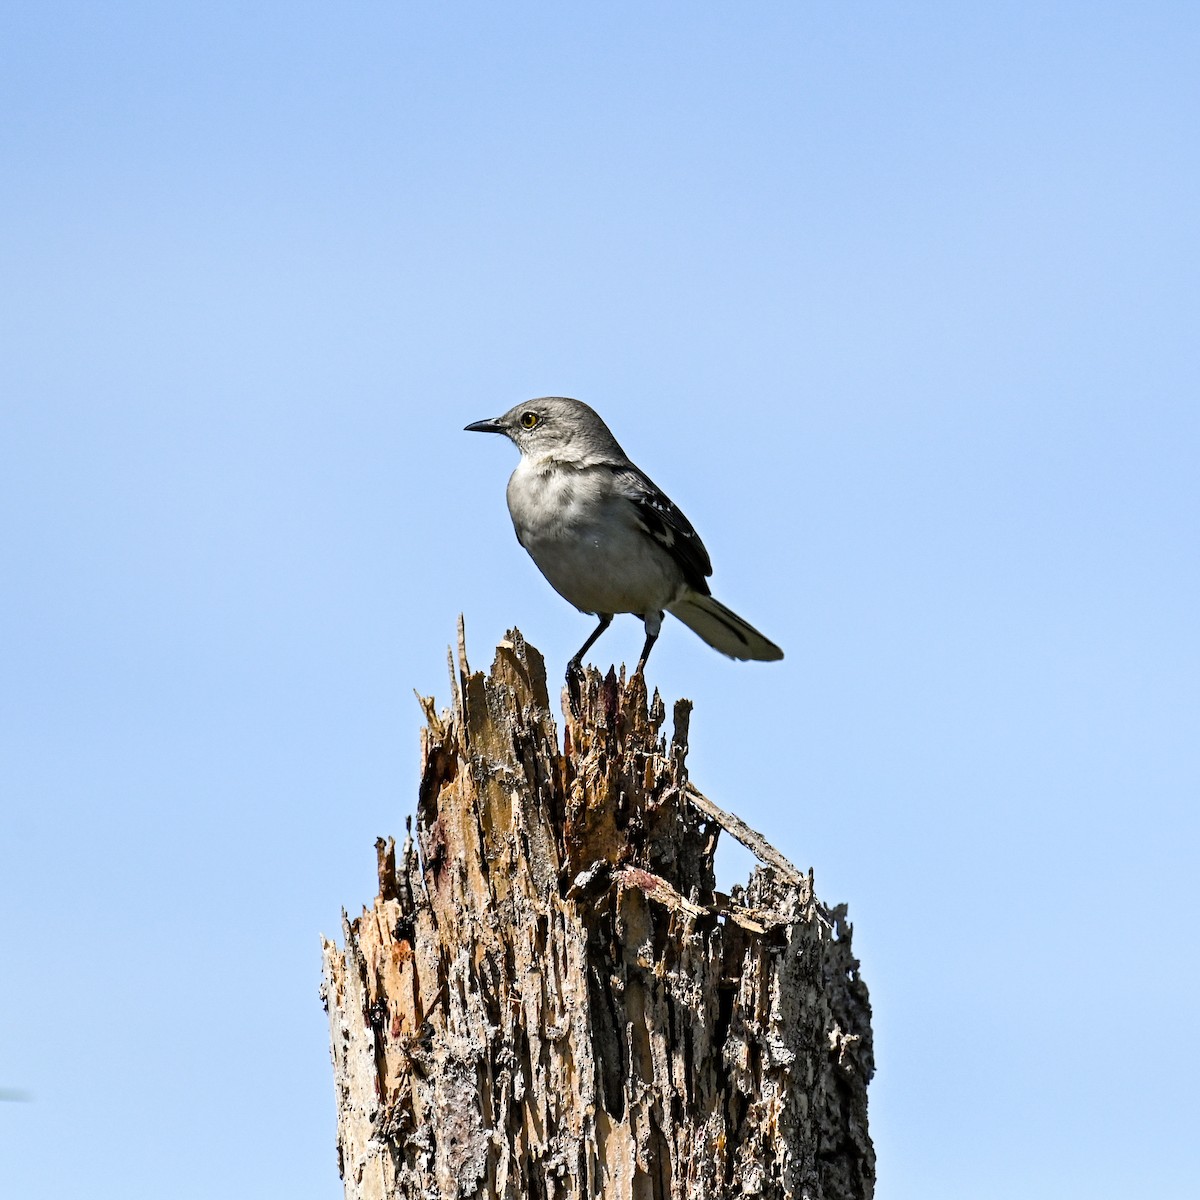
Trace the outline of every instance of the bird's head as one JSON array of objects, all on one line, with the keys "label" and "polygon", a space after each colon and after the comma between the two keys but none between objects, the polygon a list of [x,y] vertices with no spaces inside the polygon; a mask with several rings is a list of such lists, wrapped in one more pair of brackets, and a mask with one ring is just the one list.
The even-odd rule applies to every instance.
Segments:
[{"label": "bird's head", "polygon": [[582,402],[564,397],[543,397],[518,404],[500,417],[475,422],[464,427],[468,431],[498,433],[509,437],[525,456],[535,459],[550,459],[562,462],[605,462],[623,459],[623,453],[606,425],[595,411]]}]

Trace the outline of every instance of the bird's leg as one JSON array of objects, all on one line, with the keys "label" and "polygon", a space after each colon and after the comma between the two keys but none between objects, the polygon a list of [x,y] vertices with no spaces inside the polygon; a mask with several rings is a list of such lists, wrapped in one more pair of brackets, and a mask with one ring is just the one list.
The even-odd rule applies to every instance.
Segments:
[{"label": "bird's leg", "polygon": [[660,633],[663,613],[659,612],[646,615],[643,619],[645,624],[647,636],[639,659],[635,674],[640,675],[644,674],[644,668],[652,648]]},{"label": "bird's leg", "polygon": [[643,675],[645,665],[652,647],[657,639],[658,633],[648,633],[634,674]]},{"label": "bird's leg", "polygon": [[591,647],[610,625],[613,619],[613,614],[599,614],[599,624],[568,664],[568,674],[580,672],[583,657]]},{"label": "bird's leg", "polygon": [[580,709],[580,680],[582,676],[582,658],[612,622],[613,614],[600,614],[598,625],[579,650],[568,663],[566,674],[566,682],[573,712],[578,713]]}]

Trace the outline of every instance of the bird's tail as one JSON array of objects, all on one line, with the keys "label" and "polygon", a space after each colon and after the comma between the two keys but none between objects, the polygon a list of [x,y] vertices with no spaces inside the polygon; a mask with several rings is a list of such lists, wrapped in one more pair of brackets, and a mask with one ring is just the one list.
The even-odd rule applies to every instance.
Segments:
[{"label": "bird's tail", "polygon": [[783,651],[742,619],[711,596],[690,590],[684,597],[669,606],[668,610],[711,646],[729,657],[740,660],[776,661],[783,658]]}]

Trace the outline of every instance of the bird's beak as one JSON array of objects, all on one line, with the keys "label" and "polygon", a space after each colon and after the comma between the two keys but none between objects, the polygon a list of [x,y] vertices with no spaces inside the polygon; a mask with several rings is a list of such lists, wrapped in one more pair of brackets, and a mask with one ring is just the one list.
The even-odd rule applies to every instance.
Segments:
[{"label": "bird's beak", "polygon": [[469,424],[463,428],[466,431],[500,433],[506,432],[498,419],[493,418],[479,421]]}]

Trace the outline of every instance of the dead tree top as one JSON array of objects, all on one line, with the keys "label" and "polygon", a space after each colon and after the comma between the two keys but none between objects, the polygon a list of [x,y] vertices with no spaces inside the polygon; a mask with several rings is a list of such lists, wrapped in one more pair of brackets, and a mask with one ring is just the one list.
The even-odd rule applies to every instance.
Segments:
[{"label": "dead tree top", "polygon": [[[461,630],[450,709],[439,713],[427,698],[415,832],[398,855],[391,839],[378,841],[379,893],[372,908],[344,924],[345,948],[326,942],[324,996],[330,1015],[339,1122],[338,1154],[348,1200],[403,1197],[610,1197],[632,1200],[703,1200],[744,1195],[840,1200],[872,1195],[875,1160],[866,1126],[866,1087],[873,1070],[869,1004],[842,908],[828,909],[814,897],[811,873],[801,874],[760,835],[700,793],[686,776],[689,701],[676,702],[668,740],[665,705],[638,677],[588,670],[560,747],[540,654],[514,631],[500,644],[488,675],[469,670]],[[745,887],[717,891],[712,858],[722,830],[748,846],[761,861]]]}]

